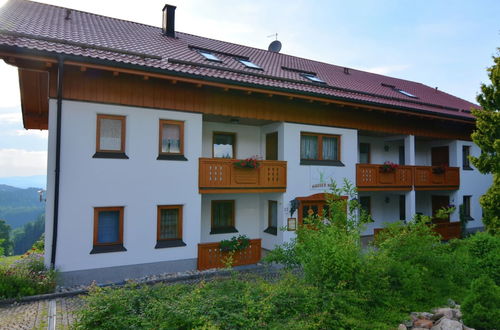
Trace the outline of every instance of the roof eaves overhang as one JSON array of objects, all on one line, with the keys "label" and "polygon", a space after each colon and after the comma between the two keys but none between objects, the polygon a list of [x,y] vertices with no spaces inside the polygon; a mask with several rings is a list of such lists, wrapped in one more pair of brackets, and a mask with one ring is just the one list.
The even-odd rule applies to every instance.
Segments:
[{"label": "roof eaves overhang", "polygon": [[139,65],[111,60],[46,51],[29,48],[13,46],[0,45],[0,56],[4,57],[13,56],[25,56],[40,57],[42,61],[56,63],[59,57],[63,56],[67,64],[74,65],[82,65],[97,66],[102,69],[113,71],[113,68],[120,68],[130,70],[139,71],[135,74],[140,74],[145,72],[163,76],[158,78],[186,80],[195,83],[204,82],[208,85],[212,84],[222,84],[229,88],[234,88],[247,90],[252,88],[255,92],[266,93],[273,92],[279,95],[299,97],[316,99],[321,102],[345,102],[354,107],[361,106],[376,110],[400,112],[438,119],[447,119],[472,124],[476,121],[474,117],[466,117],[450,114],[446,114],[413,108],[361,100],[357,100],[346,97],[327,95],[320,93],[311,92],[244,82],[229,79],[199,75],[158,68]]}]

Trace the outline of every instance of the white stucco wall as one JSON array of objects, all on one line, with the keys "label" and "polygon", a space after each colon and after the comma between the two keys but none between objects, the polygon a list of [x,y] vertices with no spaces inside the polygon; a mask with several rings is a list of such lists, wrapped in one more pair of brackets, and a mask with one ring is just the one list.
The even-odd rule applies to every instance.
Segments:
[{"label": "white stucco wall", "polygon": [[457,143],[456,150],[457,148],[459,154],[457,164],[460,169],[460,190],[456,192],[455,197],[457,206],[462,203],[464,194],[471,196],[471,217],[475,220],[468,222],[468,228],[475,228],[483,226],[482,219],[482,209],[479,203],[479,199],[488,189],[492,183],[492,176],[489,174],[482,174],[470,163],[472,170],[464,170],[462,164],[462,146],[470,146],[470,155],[478,157],[480,155],[481,151],[478,146],[469,141],[456,141]]},{"label": "white stucco wall", "polygon": [[[198,193],[198,159],[201,154],[202,118],[200,114],[68,101],[64,101],[62,118],[59,229],[56,265],[61,271],[65,271],[193,258],[197,258],[197,244],[200,238],[200,227],[201,199]],[[91,254],[93,242],[93,207],[124,206],[124,230],[123,239],[126,252]],[[126,116],[126,153],[130,159],[94,159],[96,136],[96,114],[113,114]],[[156,237],[157,205],[170,205],[179,204],[184,205],[183,220],[183,239],[187,246],[171,248],[155,249]],[[185,155],[188,161],[174,161],[156,160],[158,153],[158,123],[160,119],[184,120],[185,138]],[[51,114],[55,107],[55,102],[50,101]]]},{"label": "white stucco wall", "polygon": [[387,192],[361,192],[358,196],[369,196],[371,199],[371,216],[374,222],[366,224],[365,230],[363,231],[362,235],[373,235],[373,230],[376,228],[381,228],[385,225],[383,224],[389,222],[393,222],[400,220],[399,213],[399,195],[404,195],[404,192],[385,191]]},{"label": "white stucco wall", "polygon": [[[288,170],[288,181],[287,190],[283,197],[283,221],[282,226],[286,226],[286,220],[290,215],[288,211],[290,201],[297,197],[307,196],[318,193],[325,192],[325,189],[312,189],[311,184],[311,175],[316,176],[318,171],[323,171],[326,179],[333,178],[338,184],[342,184],[344,177],[355,185],[355,165],[358,159],[358,138],[356,130],[331,127],[284,123],[284,158],[287,162]],[[335,134],[341,136],[341,161],[346,166],[324,166],[300,165],[300,136],[301,132],[310,132],[328,134]],[[283,233],[283,240],[287,241],[294,237],[296,233],[287,231]],[[297,211],[293,216],[297,218]]]},{"label": "white stucco wall", "polygon": [[[295,236],[294,232],[279,231],[277,236],[262,232],[267,228],[268,200],[278,200],[278,229],[285,226],[289,216],[289,202],[295,198],[325,192],[325,188],[313,188],[311,184],[318,180],[319,172],[327,180],[333,179],[340,185],[344,177],[355,184],[355,165],[359,160],[358,141],[371,143],[372,163],[398,162],[398,146],[404,144],[402,139],[358,137],[358,130],[291,123],[273,123],[261,126],[203,122],[201,114],[69,101],[63,101],[59,229],[56,267],[62,271],[81,270],[95,268],[197,258],[197,243],[220,241],[241,233],[253,238],[261,238],[263,248],[270,249]],[[278,159],[287,161],[287,189],[285,193],[239,194],[209,194],[201,196],[198,192],[198,158],[212,156],[212,136],[214,131],[237,133],[236,157],[265,156],[265,134],[278,131]],[[471,145],[471,155],[479,155],[479,149],[469,141],[439,141],[417,140],[415,153],[417,165],[430,165],[430,150],[432,146],[448,145],[450,149],[450,166],[460,166],[461,181],[460,190],[443,192],[416,192],[415,197],[416,211],[431,215],[431,195],[449,194],[451,202],[458,206],[464,194],[472,196],[471,215],[475,220],[468,224],[470,228],[482,226],[481,213],[478,200],[491,184],[491,176],[481,174],[476,170],[462,170],[462,145]],[[93,207],[124,206],[124,245],[127,251],[91,255],[93,228]],[[126,153],[130,159],[95,159],[96,114],[113,114],[126,116]],[[345,166],[300,165],[300,132],[312,132],[341,135],[341,161]],[[183,237],[186,247],[154,249],[156,242],[156,206],[172,204],[184,204],[183,225]],[[185,155],[189,161],[170,161],[156,160],[158,149],[158,122],[161,118],[185,121]],[[46,223],[46,263],[50,261],[53,210],[55,150],[55,116],[56,102],[51,99],[49,119],[49,145]],[[372,215],[376,222],[368,225],[364,234],[369,235],[385,221],[399,220],[399,195],[404,192],[364,192],[360,194],[371,196]],[[234,199],[236,203],[236,227],[240,233],[210,235],[210,201]],[[451,218],[458,221],[458,211]],[[390,146],[388,151],[383,150],[385,145]]]}]

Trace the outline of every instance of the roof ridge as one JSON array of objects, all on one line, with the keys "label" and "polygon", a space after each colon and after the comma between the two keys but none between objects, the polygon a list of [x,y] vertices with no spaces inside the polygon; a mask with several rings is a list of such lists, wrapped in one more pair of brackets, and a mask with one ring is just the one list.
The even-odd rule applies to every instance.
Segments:
[{"label": "roof ridge", "polygon": [[126,22],[135,24],[154,28],[161,29],[161,27],[156,26],[134,21],[124,19],[105,15],[99,14],[94,13],[77,9],[50,4],[37,1],[29,0],[8,0],[8,2],[7,3],[11,1],[25,2],[29,2],[45,6],[48,6],[61,9],[69,9],[73,11],[94,16],[97,16],[110,19]]}]

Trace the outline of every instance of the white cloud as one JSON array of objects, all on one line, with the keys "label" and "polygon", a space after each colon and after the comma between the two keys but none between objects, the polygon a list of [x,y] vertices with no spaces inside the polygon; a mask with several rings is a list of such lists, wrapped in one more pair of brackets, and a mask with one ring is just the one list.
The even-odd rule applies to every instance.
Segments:
[{"label": "white cloud", "polygon": [[43,139],[47,139],[48,137],[48,131],[46,130],[32,130],[18,129],[20,130],[16,130],[15,132],[17,136],[30,136]]},{"label": "white cloud", "polygon": [[0,113],[0,124],[18,124],[22,123],[22,115],[20,112],[16,112],[14,113]]},{"label": "white cloud", "polygon": [[1,106],[4,107],[16,106],[20,105],[20,95],[18,79],[18,73],[17,68],[6,64],[0,60],[0,90],[2,91]]},{"label": "white cloud", "polygon": [[46,174],[47,162],[47,151],[31,151],[20,149],[0,149],[0,177],[21,176],[25,176]]}]

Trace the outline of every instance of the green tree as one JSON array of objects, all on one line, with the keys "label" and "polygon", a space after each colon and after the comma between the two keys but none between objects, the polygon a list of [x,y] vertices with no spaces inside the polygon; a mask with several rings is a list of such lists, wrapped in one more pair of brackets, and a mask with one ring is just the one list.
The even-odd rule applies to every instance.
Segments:
[{"label": "green tree", "polygon": [[3,255],[10,255],[12,252],[13,245],[11,240],[10,237],[11,228],[4,220],[0,220],[0,245],[3,251]]},{"label": "green tree", "polygon": [[22,254],[29,250],[36,241],[40,239],[41,235],[44,233],[45,225],[44,223],[45,219],[44,215],[42,214],[34,221],[26,223],[23,227],[13,230],[12,235],[13,246],[14,254]]},{"label": "green tree", "polygon": [[500,48],[498,48],[498,55],[493,57],[494,65],[488,69],[488,75],[491,82],[489,85],[481,84],[481,94],[478,95],[477,100],[483,109],[479,110],[473,110],[473,114],[476,118],[476,129],[471,136],[473,141],[479,146],[482,152],[479,157],[470,157],[473,164],[482,173],[493,173],[493,183],[485,195],[481,197],[480,202],[484,212],[483,222],[488,232],[492,234],[500,234]]}]

